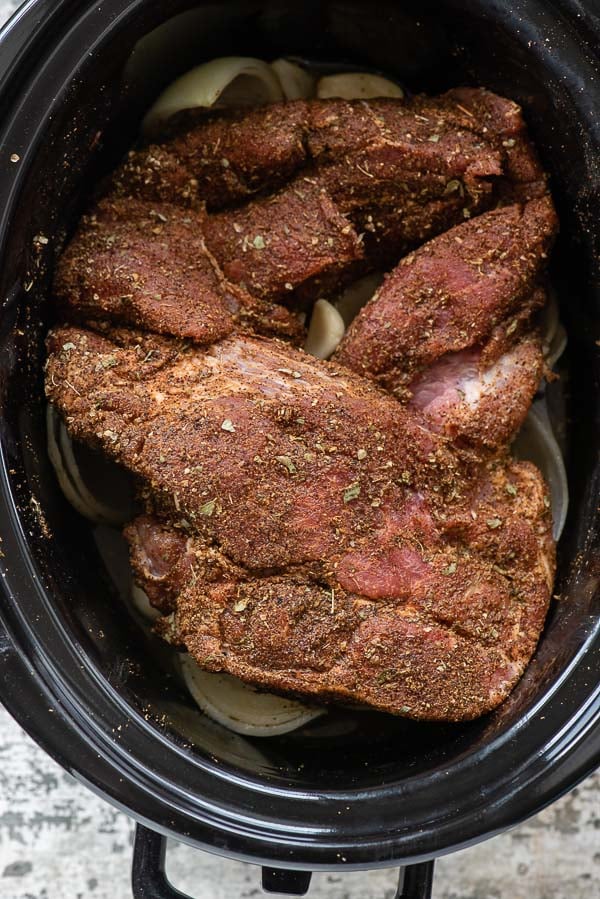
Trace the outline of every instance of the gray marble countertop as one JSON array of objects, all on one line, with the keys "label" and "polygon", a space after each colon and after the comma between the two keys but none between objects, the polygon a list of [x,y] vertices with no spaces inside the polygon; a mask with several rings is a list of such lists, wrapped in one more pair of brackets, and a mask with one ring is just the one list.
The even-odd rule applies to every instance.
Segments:
[{"label": "gray marble countertop", "polygon": [[[131,820],[76,782],[41,751],[5,711],[0,711],[0,899],[129,899],[133,828]],[[595,774],[549,808],[505,835],[437,861],[434,899],[597,899],[600,895],[600,774]],[[257,867],[198,852],[175,842],[169,846],[167,869],[172,882],[191,896],[206,899],[249,899],[260,896],[260,873]],[[391,899],[395,891],[395,871],[315,875],[309,896],[313,899]],[[18,4],[0,0],[0,24]]]}]

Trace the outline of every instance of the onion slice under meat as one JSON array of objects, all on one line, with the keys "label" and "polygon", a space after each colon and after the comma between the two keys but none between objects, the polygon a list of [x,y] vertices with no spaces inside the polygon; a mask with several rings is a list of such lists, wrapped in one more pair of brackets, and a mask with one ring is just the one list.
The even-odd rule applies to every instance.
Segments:
[{"label": "onion slice under meat", "polygon": [[324,299],[318,299],[314,306],[304,348],[305,352],[319,359],[327,359],[333,353],[344,336],[345,330],[344,322],[339,312],[331,303]]},{"label": "onion slice under meat", "polygon": [[[65,425],[52,404],[47,405],[47,434],[48,454],[63,493],[72,506],[81,514],[94,523],[115,526],[121,525],[131,517],[132,511],[128,496],[121,507],[107,504],[88,488],[83,478],[76,459],[72,441]],[[103,464],[103,472],[99,473],[98,484],[102,484],[103,478],[107,473],[108,462]]]},{"label": "onion slice under meat", "polygon": [[556,292],[551,288],[548,293],[548,301],[540,312],[538,321],[541,333],[542,344],[545,361],[549,368],[553,367],[565,350],[567,342],[566,332],[560,321],[560,311]]},{"label": "onion slice under meat", "polygon": [[158,98],[148,111],[142,122],[142,133],[148,137],[154,136],[172,115],[181,110],[202,107],[253,106],[285,100],[278,76],[266,62],[252,57],[220,57],[192,69],[173,82]]},{"label": "onion slice under meat", "polygon": [[130,593],[131,601],[137,612],[145,619],[151,622],[161,617],[161,612],[152,605],[145,591],[134,582],[132,582]]},{"label": "onion slice under meat", "polygon": [[317,84],[316,94],[319,99],[340,98],[349,100],[356,99],[389,98],[403,99],[405,95],[404,90],[396,83],[379,75],[366,72],[340,73],[322,77]]},{"label": "onion slice under meat", "polygon": [[227,674],[203,671],[190,655],[181,655],[180,662],[184,679],[191,694],[202,710],[215,721],[240,734],[261,737],[280,735],[299,728],[324,713],[325,709],[306,705],[297,701],[262,692],[238,679]]},{"label": "onion slice under meat", "polygon": [[303,67],[286,59],[281,58],[274,61],[271,66],[278,78],[286,101],[287,100],[309,99],[315,96],[315,91],[316,79]]},{"label": "onion slice under meat", "polygon": [[335,303],[335,305],[345,323],[347,328],[360,311],[374,295],[383,281],[384,277],[382,273],[375,272],[365,276],[350,284],[338,298]]},{"label": "onion slice under meat", "polygon": [[512,446],[513,455],[518,459],[529,461],[535,464],[542,474],[550,489],[550,494],[553,522],[553,538],[558,541],[562,533],[567,516],[569,499],[567,476],[561,450],[556,440],[548,414],[546,400],[542,397],[534,402],[524,423]]}]

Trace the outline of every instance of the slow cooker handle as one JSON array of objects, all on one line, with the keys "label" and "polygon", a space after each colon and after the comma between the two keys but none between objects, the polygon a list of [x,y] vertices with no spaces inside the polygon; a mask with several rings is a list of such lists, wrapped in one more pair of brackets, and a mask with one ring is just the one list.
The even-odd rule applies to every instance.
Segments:
[{"label": "slow cooker handle", "polygon": [[[191,899],[170,884],[165,874],[166,837],[137,823],[136,828],[132,870],[132,887],[134,899]],[[401,868],[398,890],[395,899],[431,899],[434,861],[430,861]],[[263,868],[262,883],[264,891],[297,896],[305,895],[309,888],[311,876],[310,872],[303,872],[284,869]]]}]

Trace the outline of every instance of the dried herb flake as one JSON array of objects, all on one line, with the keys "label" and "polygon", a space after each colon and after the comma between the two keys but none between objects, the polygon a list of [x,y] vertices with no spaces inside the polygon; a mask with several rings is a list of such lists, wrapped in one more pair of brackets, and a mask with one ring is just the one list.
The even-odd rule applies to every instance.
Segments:
[{"label": "dried herb flake", "polygon": [[286,468],[290,474],[296,473],[296,468],[290,457],[286,455],[282,455],[280,456],[276,456],[276,460]]},{"label": "dried herb flake", "polygon": [[199,510],[201,515],[208,517],[212,516],[216,506],[216,499],[213,499],[204,504]]},{"label": "dried herb flake", "polygon": [[490,518],[486,520],[486,522],[487,526],[491,529],[496,529],[501,526],[502,522],[503,521],[499,518]]},{"label": "dried herb flake", "polygon": [[344,502],[347,503],[357,499],[360,494],[361,490],[360,484],[358,482],[354,482],[354,483],[345,488],[343,496]]}]

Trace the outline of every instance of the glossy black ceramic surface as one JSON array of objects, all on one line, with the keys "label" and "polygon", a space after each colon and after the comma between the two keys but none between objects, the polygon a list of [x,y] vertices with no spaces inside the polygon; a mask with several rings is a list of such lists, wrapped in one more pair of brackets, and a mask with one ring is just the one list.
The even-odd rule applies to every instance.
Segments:
[{"label": "glossy black ceramic surface", "polygon": [[[572,3],[417,2],[219,3],[40,0],[27,4],[0,36],[0,492],[0,692],[2,701],[39,742],[82,781],[151,826],[220,853],[296,868],[381,865],[437,855],[504,829],[549,803],[596,766],[600,757],[599,553],[598,517],[600,432],[598,338],[600,291],[600,5]],[[569,342],[565,379],[571,512],[561,546],[555,602],[535,659],[510,699],[494,714],[465,726],[420,725],[381,715],[338,712],[298,734],[266,740],[244,739],[203,718],[169,672],[154,661],[146,639],[125,612],[86,524],[70,509],[61,495],[46,456],[42,375],[44,334],[52,317],[48,285],[53,262],[97,178],[115,164],[135,138],[142,111],[165,84],[193,64],[225,53],[271,57],[290,55],[364,65],[394,74],[411,89],[437,90],[463,83],[483,84],[522,103],[552,181],[562,226],[553,266]]]}]

